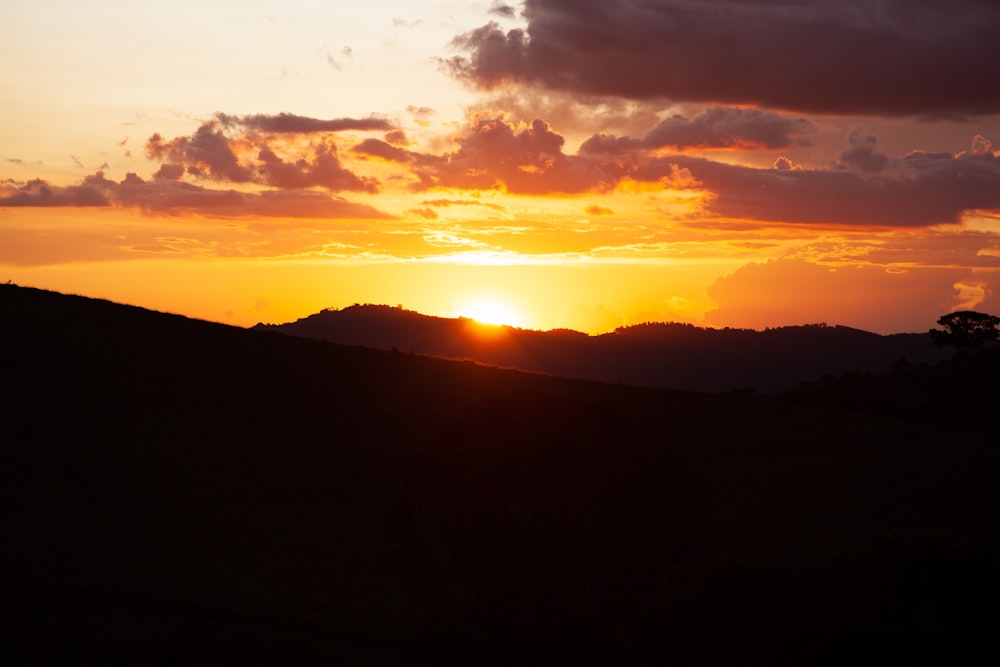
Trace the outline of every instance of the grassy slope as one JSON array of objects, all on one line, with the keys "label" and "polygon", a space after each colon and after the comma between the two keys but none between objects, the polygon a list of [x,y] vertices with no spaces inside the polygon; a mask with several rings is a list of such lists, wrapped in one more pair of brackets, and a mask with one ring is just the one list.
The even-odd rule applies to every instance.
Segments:
[{"label": "grassy slope", "polygon": [[2,552],[9,652],[22,659],[64,657],[77,664],[319,664],[508,663],[605,656],[627,663],[745,656],[800,664],[919,657],[984,645],[995,620],[997,529],[994,482],[1000,451],[989,443],[956,440],[930,427],[740,395],[694,394],[567,380],[235,329],[103,302],[0,285],[0,363],[12,394],[3,404],[6,531],[10,543]]}]

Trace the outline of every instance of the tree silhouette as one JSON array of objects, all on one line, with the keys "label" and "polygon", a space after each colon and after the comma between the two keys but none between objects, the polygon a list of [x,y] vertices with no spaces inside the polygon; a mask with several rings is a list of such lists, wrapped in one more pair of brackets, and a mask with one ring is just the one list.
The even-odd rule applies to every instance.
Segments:
[{"label": "tree silhouette", "polygon": [[961,353],[971,352],[976,350],[985,344],[1000,339],[1000,317],[972,311],[957,311],[941,316],[936,323],[945,329],[934,329],[930,330],[931,339],[934,344],[944,346],[948,345],[953,346]]}]

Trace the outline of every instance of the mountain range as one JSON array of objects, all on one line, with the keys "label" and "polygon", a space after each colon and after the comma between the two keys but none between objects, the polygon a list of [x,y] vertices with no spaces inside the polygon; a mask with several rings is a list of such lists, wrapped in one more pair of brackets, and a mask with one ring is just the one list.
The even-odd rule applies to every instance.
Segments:
[{"label": "mountain range", "polygon": [[0,284],[0,362],[7,396],[1,401],[4,547],[0,550],[1,654],[7,664],[160,665],[724,664],[733,662],[800,665],[974,663],[993,650],[998,607],[1000,431],[995,420],[1000,359],[998,347],[927,366],[901,363],[882,373],[853,372],[775,395],[740,392],[705,393],[580,380],[225,326],[103,301]]},{"label": "mountain range", "polygon": [[708,329],[680,323],[648,323],[619,328],[611,333],[593,336],[570,330],[539,331],[505,326],[485,325],[466,318],[441,318],[383,305],[357,305],[338,310],[329,309],[286,324],[258,324],[256,328],[345,344],[397,350],[454,359],[469,359],[489,364],[561,376],[646,386],[705,391],[750,390],[772,392],[796,388],[803,382],[854,371],[879,372],[901,360],[914,365],[941,362],[951,354],[933,345],[928,332],[881,335],[847,327],[819,324],[773,328],[762,331],[743,329]]}]

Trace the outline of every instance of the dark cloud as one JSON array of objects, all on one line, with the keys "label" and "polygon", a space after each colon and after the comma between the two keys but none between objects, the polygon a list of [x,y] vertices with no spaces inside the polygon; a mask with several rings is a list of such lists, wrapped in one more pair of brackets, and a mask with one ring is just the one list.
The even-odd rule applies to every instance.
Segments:
[{"label": "dark cloud", "polygon": [[215,123],[204,123],[191,137],[180,137],[167,141],[158,132],[151,136],[145,145],[146,153],[149,158],[178,165],[184,165],[187,172],[197,175],[227,181],[241,183],[253,181],[253,171],[239,163],[228,138]]},{"label": "dark cloud", "polygon": [[397,129],[387,132],[384,136],[385,141],[390,144],[397,146],[406,146],[409,142],[408,138],[404,130]]},{"label": "dark cloud", "polygon": [[713,107],[689,119],[679,114],[665,120],[651,130],[643,139],[643,146],[647,148],[676,147],[759,149],[776,149],[809,145],[804,135],[817,131],[815,125],[808,120],[783,116],[771,112],[753,109]]},{"label": "dark cloud", "polygon": [[619,155],[634,152],[642,149],[642,140],[630,137],[621,137],[601,132],[591,136],[580,145],[579,154],[584,155]]},{"label": "dark cloud", "polygon": [[233,217],[255,216],[297,218],[388,218],[392,217],[367,205],[351,202],[339,197],[308,190],[275,190],[253,193],[206,188],[176,180],[161,178],[147,182],[132,172],[120,182],[109,180],[101,171],[85,178],[80,185],[64,187],[52,186],[38,179],[16,186],[6,183],[0,188],[0,206],[101,206],[138,209],[148,212],[174,215],[188,213]]},{"label": "dark cloud", "polygon": [[300,134],[347,131],[388,131],[393,129],[394,125],[386,119],[372,117],[360,119],[343,118],[324,120],[284,113],[273,115],[260,114],[240,116],[229,115],[219,112],[215,117],[223,127],[240,127],[275,134],[291,133]]},{"label": "dark cloud", "polygon": [[[353,191],[376,192],[379,185],[376,179],[356,175],[342,165],[336,146],[332,139],[316,138],[310,145],[311,154],[300,154],[290,158],[279,155],[266,137],[241,135],[231,138],[223,132],[224,120],[216,120],[202,125],[193,135],[166,140],[158,133],[151,136],[146,144],[146,155],[164,163],[155,176],[159,179],[177,180],[185,173],[205,179],[237,183],[254,183],[287,189],[296,188],[322,187],[332,191]],[[282,124],[292,118],[294,123],[275,126],[289,128],[296,125],[301,117],[285,117]],[[258,128],[270,127],[269,122],[282,117],[267,117],[270,121],[253,126]],[[242,163],[236,153],[241,150],[244,154],[252,152],[253,158],[245,157]],[[229,125],[247,126],[242,120],[238,122],[230,116]]]},{"label": "dark cloud", "polygon": [[712,107],[691,118],[680,115],[675,115],[661,122],[640,139],[601,134],[595,134],[581,145],[580,152],[615,154],[631,151],[638,148],[647,149],[672,148],[676,149],[697,148],[707,149],[712,148],[745,150],[760,149],[778,149],[810,145],[805,136],[816,131],[816,126],[804,118],[792,118],[766,111],[751,109],[720,107]]},{"label": "dark cloud", "polygon": [[271,186],[287,189],[292,188],[306,188],[317,186],[333,191],[354,191],[377,192],[378,184],[375,179],[360,177],[342,166],[334,144],[327,142],[314,145],[312,160],[302,159],[290,162],[284,160],[268,147],[263,147],[258,154],[259,164],[256,169],[259,181]]},{"label": "dark cloud", "polygon": [[715,217],[779,222],[908,227],[916,227],[959,222],[964,211],[1000,209],[1000,158],[990,154],[978,155],[970,152],[954,155],[947,153],[913,153],[900,160],[892,161],[879,173],[867,174],[841,168],[819,169],[761,169],[728,164],[682,155],[650,159],[632,174],[638,181],[658,181],[671,178],[680,170],[691,175],[691,186],[709,192],[708,213]]},{"label": "dark cloud", "polygon": [[841,153],[840,162],[849,167],[865,173],[872,173],[880,171],[889,164],[889,157],[877,149],[877,138],[873,135],[864,135],[856,131],[851,133],[848,139],[849,146]]},{"label": "dark cloud", "polygon": [[817,113],[945,116],[993,113],[1000,110],[1000,87],[992,85],[1000,57],[1000,5],[992,0],[888,0],[880,3],[869,0],[748,0],[739,3],[724,0],[526,0],[524,12],[529,26],[504,32],[493,22],[456,38],[452,44],[466,53],[445,63],[454,74],[481,88],[493,88],[512,81],[580,94],[752,105]]},{"label": "dark cloud", "polygon": [[509,119],[527,121],[536,118],[542,118],[568,136],[579,137],[589,136],[596,131],[631,136],[640,136],[661,121],[661,105],[641,103],[616,97],[576,95],[569,93],[521,86],[516,88],[499,89],[480,103],[480,108],[502,110]]},{"label": "dark cloud", "polygon": [[488,12],[491,14],[505,18],[511,19],[516,18],[516,11],[514,7],[502,2],[499,0],[494,0]]},{"label": "dark cloud", "polygon": [[154,175],[154,179],[180,180],[183,176],[184,172],[184,168],[182,165],[174,164],[163,164]]},{"label": "dark cloud", "polygon": [[387,161],[399,163],[407,163],[415,161],[419,154],[400,148],[380,139],[369,138],[364,140],[352,148],[351,151],[361,156],[379,158]]},{"label": "dark cloud", "polygon": [[110,202],[98,187],[86,182],[80,185],[64,187],[54,186],[40,179],[34,179],[19,185],[7,180],[0,186],[0,207],[80,207],[109,206]]}]

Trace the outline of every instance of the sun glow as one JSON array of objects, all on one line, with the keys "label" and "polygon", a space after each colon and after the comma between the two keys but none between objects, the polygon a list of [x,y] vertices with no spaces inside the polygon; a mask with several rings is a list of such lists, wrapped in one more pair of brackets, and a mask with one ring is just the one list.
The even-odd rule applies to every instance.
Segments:
[{"label": "sun glow", "polygon": [[498,325],[522,326],[522,318],[515,309],[508,304],[500,300],[492,298],[479,298],[468,302],[460,309],[459,314],[480,323]]}]

